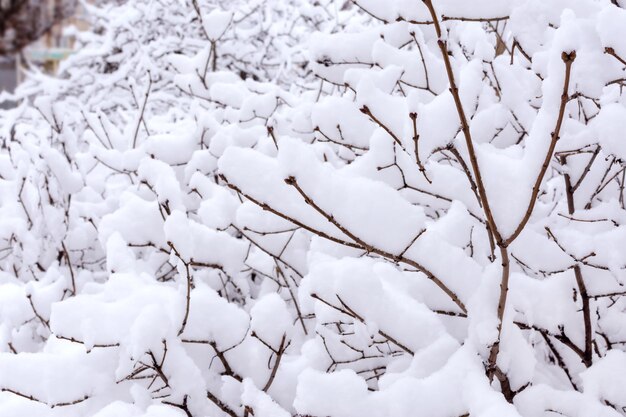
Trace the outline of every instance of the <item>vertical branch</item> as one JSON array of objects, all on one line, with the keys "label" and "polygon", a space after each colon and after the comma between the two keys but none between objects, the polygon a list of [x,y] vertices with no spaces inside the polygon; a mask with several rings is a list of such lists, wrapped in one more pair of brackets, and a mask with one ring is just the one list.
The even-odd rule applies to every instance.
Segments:
[{"label": "vertical branch", "polygon": [[623,211],[624,207],[624,181],[626,181],[626,169],[624,170],[622,170],[622,180],[619,185],[619,202],[622,208]]},{"label": "vertical branch", "polygon": [[140,110],[139,119],[136,125],[133,138],[132,146],[133,150],[136,146],[139,130],[143,121],[147,134],[149,135],[149,131],[147,129],[147,125],[145,124],[144,115],[149,95],[151,90],[152,84],[152,79],[149,71],[148,73],[149,77],[148,87],[144,96],[144,100],[142,106]]},{"label": "vertical branch", "polygon": [[211,60],[211,64],[212,72],[216,72],[217,68],[217,42],[214,40],[212,40],[211,43],[210,55],[212,59]]},{"label": "vertical branch", "polygon": [[413,138],[415,150],[415,154],[416,162],[418,166],[420,171],[428,183],[433,183],[428,177],[425,169],[420,159],[419,154],[419,149],[418,145],[419,141],[419,135],[417,131],[417,125],[416,121],[417,117],[417,113],[411,112],[409,116],[412,122],[413,130]]},{"label": "vertical branch", "polygon": [[184,332],[188,319],[190,311],[190,296],[192,285],[192,280],[190,268],[190,263],[185,261],[177,250],[172,242],[168,241],[167,243],[178,259],[182,262],[185,267],[187,284],[186,287],[186,300],[185,311],[182,323],[178,333],[179,336]]},{"label": "vertical branch", "polygon": [[448,52],[447,42],[442,39],[442,33],[438,15],[435,10],[431,0],[423,0],[430,12],[438,39],[437,41],[444,63],[450,87],[450,91],[453,97],[467,148],[482,207],[491,230],[495,237],[497,242],[501,243],[502,237],[498,230],[491,210],[478,163],[468,122],[460,97],[458,88],[456,84],[452,67]]},{"label": "vertical branch", "polygon": [[266,127],[268,134],[271,138],[277,150],[279,149],[276,137],[274,133],[274,129],[273,126],[269,125]]},{"label": "vertical branch", "polygon": [[76,288],[75,277],[73,269],[69,255],[69,253],[64,243],[65,242],[61,242],[62,247],[68,266],[70,274],[71,279],[72,293],[74,295],[76,295]]},{"label": "vertical branch", "polygon": [[591,321],[590,304],[590,300],[582,274],[580,265],[576,264],[574,268],[576,282],[580,292],[583,308],[583,316],[585,336],[585,345],[583,363],[588,367],[592,366],[593,356],[593,337]]},{"label": "vertical branch", "polygon": [[297,298],[294,293],[284,273],[280,267],[277,258],[274,258],[275,265],[276,267],[277,275],[282,278],[288,291],[290,295],[295,308],[298,320],[300,323],[302,328],[305,335],[308,335],[308,333],[301,311]]},{"label": "vertical branch", "polygon": [[290,343],[286,343],[286,336],[287,335],[283,334],[278,350],[275,352],[276,356],[276,359],[271,371],[270,375],[267,381],[262,390],[263,392],[267,392],[271,386],[275,378],[276,374],[281,362],[283,355]]},{"label": "vertical branch", "polygon": [[510,272],[510,265],[509,256],[507,248],[500,245],[498,245],[500,251],[502,270],[500,288],[500,292],[497,310],[498,323],[497,328],[497,338],[493,345],[491,346],[488,358],[487,374],[491,381],[497,369],[497,360],[499,352],[503,321],[508,293],[508,287]]},{"label": "vertical branch", "polygon": [[[585,340],[585,345],[583,358],[583,363],[588,367],[592,366],[593,354],[593,335],[591,322],[590,301],[579,263],[574,266],[574,272],[577,285],[582,299]],[[571,217],[575,211],[574,198],[574,189],[571,184],[570,174],[566,172],[564,175],[565,186],[565,190],[568,208],[568,213]],[[567,158],[564,154],[560,156],[560,162],[564,167],[567,163]]]},{"label": "vertical branch", "polygon": [[568,93],[572,63],[576,57],[576,51],[562,53],[562,59],[565,64],[565,79],[559,112],[555,128],[551,136],[551,142],[543,164],[535,182],[529,204],[523,218],[513,233],[508,239],[504,240],[496,225],[486,192],[466,116],[455,81],[453,71],[448,52],[447,42],[442,39],[442,33],[438,17],[431,0],[423,0],[431,15],[438,39],[437,41],[446,70],[450,86],[450,91],[453,97],[468,151],[470,161],[482,206],[490,229],[494,236],[500,252],[502,271],[500,287],[500,293],[497,310],[498,320],[498,337],[491,347],[488,359],[487,370],[488,377],[492,380],[497,369],[497,360],[499,351],[503,319],[507,300],[510,271],[510,265],[508,247],[526,226],[535,205],[541,183],[553,154],[557,142],[564,117],[565,109],[568,99]]},{"label": "vertical branch", "polygon": [[497,359],[499,351],[503,320],[508,292],[510,265],[507,247],[498,229],[493,216],[483,181],[466,115],[460,98],[448,52],[447,42],[443,40],[439,19],[431,0],[423,0],[432,17],[438,39],[437,41],[444,63],[450,87],[450,92],[453,97],[467,148],[480,200],[489,228],[495,239],[500,252],[502,268],[500,287],[500,293],[497,310],[498,321],[497,330],[498,337],[490,349],[487,366],[487,375],[491,381],[497,369]]}]

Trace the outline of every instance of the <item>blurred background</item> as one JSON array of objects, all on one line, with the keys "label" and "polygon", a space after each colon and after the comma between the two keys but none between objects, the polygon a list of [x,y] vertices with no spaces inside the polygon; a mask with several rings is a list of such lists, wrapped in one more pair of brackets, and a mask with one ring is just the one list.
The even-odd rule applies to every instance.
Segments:
[{"label": "blurred background", "polygon": [[57,71],[59,62],[69,55],[73,47],[74,39],[69,28],[86,29],[85,7],[76,0],[0,0],[0,91],[12,93],[20,82],[23,71],[27,68],[34,66],[47,73],[53,74]]}]

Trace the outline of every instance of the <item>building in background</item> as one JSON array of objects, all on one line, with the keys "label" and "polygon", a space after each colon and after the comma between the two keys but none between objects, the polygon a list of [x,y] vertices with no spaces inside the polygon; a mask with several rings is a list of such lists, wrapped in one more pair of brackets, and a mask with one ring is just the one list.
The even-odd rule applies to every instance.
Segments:
[{"label": "building in background", "polygon": [[[71,54],[74,46],[75,38],[73,35],[68,35],[66,29],[73,26],[80,30],[84,30],[88,28],[85,10],[79,3],[74,10],[74,14],[64,19],[56,24],[38,40],[23,50],[23,58],[29,64],[33,64],[38,66],[48,73],[53,74],[57,72],[60,62]],[[56,0],[47,0],[53,2]]]},{"label": "building in background", "polygon": [[0,91],[5,91],[12,92],[17,85],[18,79],[18,68],[16,60],[14,56],[2,57],[0,55]]},{"label": "building in background", "polygon": [[0,2],[0,91],[12,92],[19,83],[22,71],[27,65],[37,65],[45,71],[52,74],[56,73],[60,61],[69,55],[73,47],[74,40],[72,36],[66,36],[64,29],[70,25],[84,27],[84,9],[74,0],[5,0]]}]

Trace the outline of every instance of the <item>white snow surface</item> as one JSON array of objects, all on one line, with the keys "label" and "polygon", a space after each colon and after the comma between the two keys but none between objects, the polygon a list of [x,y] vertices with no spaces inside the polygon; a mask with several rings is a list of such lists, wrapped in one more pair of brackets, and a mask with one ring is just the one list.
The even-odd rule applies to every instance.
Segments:
[{"label": "white snow surface", "polygon": [[74,32],[77,46],[55,76],[31,67],[15,94],[0,93],[0,104],[11,98],[16,106],[0,110],[0,416],[14,417],[573,417],[626,416],[626,1],[622,0],[388,0],[127,0],[84,5],[91,28]]}]

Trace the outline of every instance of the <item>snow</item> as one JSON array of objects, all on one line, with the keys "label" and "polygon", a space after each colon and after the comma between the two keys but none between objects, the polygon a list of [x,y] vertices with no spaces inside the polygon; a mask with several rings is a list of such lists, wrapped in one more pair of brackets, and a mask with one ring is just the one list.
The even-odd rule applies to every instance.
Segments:
[{"label": "snow", "polygon": [[[465,416],[548,417],[621,416],[625,410],[626,340],[626,217],[624,185],[626,99],[624,93],[626,2],[585,0],[468,1],[202,0],[131,0],[86,5],[90,29],[75,31],[76,51],[61,63],[56,77],[32,68],[12,98],[20,105],[0,111],[0,415],[60,417],[325,417]],[[436,32],[430,4],[442,33]]]},{"label": "snow", "polygon": [[626,126],[626,109],[623,104],[615,103],[609,103],[603,107],[594,123],[596,132],[603,147],[609,153],[617,157],[622,159],[626,157],[626,147],[621,133]]},{"label": "snow", "polygon": [[203,26],[208,36],[211,41],[215,41],[221,38],[224,34],[228,27],[231,23],[233,18],[233,14],[234,13],[217,9],[214,9],[203,18]]}]

